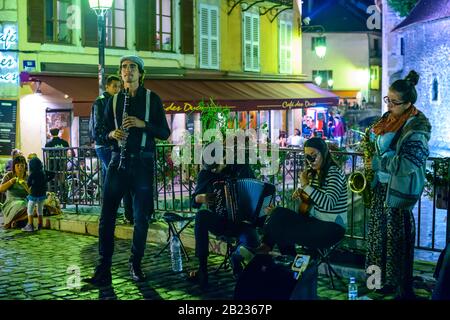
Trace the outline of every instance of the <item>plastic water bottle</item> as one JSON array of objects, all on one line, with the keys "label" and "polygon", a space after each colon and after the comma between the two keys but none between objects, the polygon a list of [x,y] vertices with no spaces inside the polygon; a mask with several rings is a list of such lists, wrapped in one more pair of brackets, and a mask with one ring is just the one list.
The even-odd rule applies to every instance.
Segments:
[{"label": "plastic water bottle", "polygon": [[179,236],[173,235],[171,237],[170,244],[171,256],[172,270],[175,272],[181,272],[183,268],[182,265],[182,260],[180,246],[180,241],[178,237]]},{"label": "plastic water bottle", "polygon": [[358,288],[354,277],[351,277],[350,280],[350,282],[348,286],[348,300],[358,300]]}]

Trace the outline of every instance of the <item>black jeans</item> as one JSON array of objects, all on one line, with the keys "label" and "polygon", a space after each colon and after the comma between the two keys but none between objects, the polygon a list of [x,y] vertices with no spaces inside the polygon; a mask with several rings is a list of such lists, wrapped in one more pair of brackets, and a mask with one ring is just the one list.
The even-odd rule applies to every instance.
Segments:
[{"label": "black jeans", "polygon": [[201,260],[206,260],[209,253],[209,232],[219,236],[221,235],[235,237],[239,237],[239,244],[247,246],[251,248],[257,248],[259,241],[256,228],[246,224],[234,224],[228,221],[224,218],[216,213],[209,210],[201,210],[197,212],[195,222],[195,238],[196,244],[195,248],[197,257]]},{"label": "black jeans", "polygon": [[149,223],[149,213],[153,215],[153,192],[154,158],[137,158],[129,159],[126,170],[122,171],[118,170],[118,158],[113,152],[113,156],[108,168],[105,183],[103,204],[101,212],[99,227],[99,244],[100,264],[105,267],[110,267],[114,248],[114,233],[117,211],[121,200],[125,192],[130,191],[132,199],[133,205],[134,230],[133,235],[130,261],[139,264],[143,257],[145,249]]},{"label": "black jeans", "polygon": [[[277,243],[281,252],[285,247],[292,251],[292,247],[296,244],[310,248],[327,248],[335,244],[343,238],[345,234],[345,229],[336,223],[322,221],[315,218],[303,215],[286,208],[281,207],[277,207],[271,214],[264,227],[264,231],[263,242],[272,247]],[[290,254],[286,252],[281,253]]]}]

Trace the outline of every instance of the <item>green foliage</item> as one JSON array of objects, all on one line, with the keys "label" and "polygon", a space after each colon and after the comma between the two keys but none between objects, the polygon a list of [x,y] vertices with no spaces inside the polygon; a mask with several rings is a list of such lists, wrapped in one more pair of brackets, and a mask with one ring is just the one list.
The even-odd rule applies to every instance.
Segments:
[{"label": "green foliage", "polygon": [[230,114],[230,109],[228,106],[224,106],[218,105],[212,98],[207,104],[202,100],[199,104],[201,110],[201,117],[200,115],[202,131],[210,129],[219,129],[224,137],[227,127],[227,125]]},{"label": "green foliage", "polygon": [[402,17],[403,17],[407,16],[414,7],[418,1],[419,0],[388,0],[388,2],[389,6],[393,9]]},{"label": "green foliage", "polygon": [[443,186],[448,186],[450,178],[449,175],[450,158],[444,158],[442,159],[438,159],[433,162],[432,170],[426,170],[425,176],[426,180],[424,190],[424,195],[428,196],[429,198],[433,199],[434,195],[434,186],[438,187]]}]

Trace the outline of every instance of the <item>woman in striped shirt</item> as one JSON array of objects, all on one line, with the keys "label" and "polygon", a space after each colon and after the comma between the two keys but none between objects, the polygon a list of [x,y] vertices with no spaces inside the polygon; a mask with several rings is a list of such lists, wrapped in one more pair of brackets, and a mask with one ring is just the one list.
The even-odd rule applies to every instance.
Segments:
[{"label": "woman in striped shirt", "polygon": [[294,196],[302,191],[308,196],[313,205],[308,215],[298,213],[284,207],[269,208],[270,216],[265,224],[262,245],[257,249],[257,253],[269,253],[276,243],[282,254],[295,255],[295,244],[312,248],[328,248],[344,238],[347,222],[347,202],[348,194],[346,178],[344,173],[332,159],[327,145],[322,139],[314,137],[306,141],[304,147],[305,156],[311,170],[301,172],[300,178],[301,188],[295,192]]}]

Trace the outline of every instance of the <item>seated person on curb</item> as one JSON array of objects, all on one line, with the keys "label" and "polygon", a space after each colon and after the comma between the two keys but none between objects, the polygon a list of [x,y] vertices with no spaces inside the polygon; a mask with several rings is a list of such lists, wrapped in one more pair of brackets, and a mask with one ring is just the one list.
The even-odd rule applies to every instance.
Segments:
[{"label": "seated person on curb", "polygon": [[254,252],[241,247],[241,253],[247,261],[255,254],[268,254],[277,243],[281,254],[296,256],[295,244],[312,248],[327,248],[339,242],[344,236],[347,222],[347,186],[345,174],[332,159],[327,144],[320,138],[311,138],[305,142],[304,152],[309,169],[300,173],[300,188],[294,192],[293,198],[299,198],[301,191],[311,206],[311,210],[306,214],[281,207],[267,208],[270,214],[264,226],[262,243]]},{"label": "seated person on curb", "polygon": [[[191,273],[190,279],[198,282],[203,289],[208,285],[208,276],[207,265],[209,241],[208,233],[211,232],[216,235],[221,235],[239,237],[240,244],[248,246],[250,248],[255,248],[259,245],[258,236],[255,228],[247,224],[235,224],[208,208],[199,210],[196,215],[195,224],[195,251],[199,262],[198,271]],[[224,179],[243,178],[255,178],[248,164],[220,164],[216,165],[206,165],[199,173],[196,188],[192,196],[193,208],[200,208],[203,203],[209,207],[214,204],[215,199],[213,183]],[[234,264],[233,268],[234,274],[239,273],[238,266]]]}]

